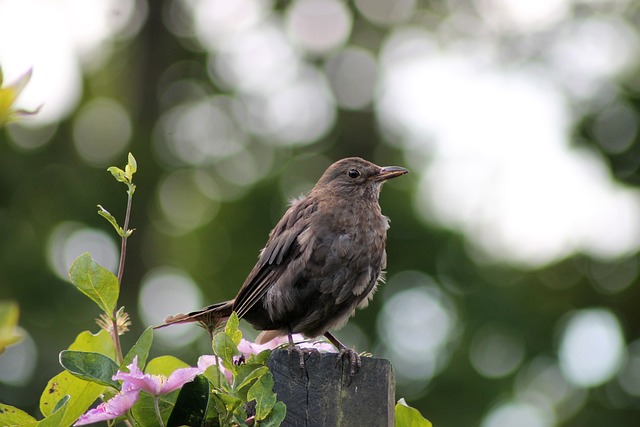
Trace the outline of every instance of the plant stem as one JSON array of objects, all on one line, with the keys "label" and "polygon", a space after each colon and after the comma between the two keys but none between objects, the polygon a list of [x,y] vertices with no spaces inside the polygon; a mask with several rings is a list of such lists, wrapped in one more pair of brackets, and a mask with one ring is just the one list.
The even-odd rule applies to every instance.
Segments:
[{"label": "plant stem", "polygon": [[165,427],[164,423],[162,419],[159,407],[159,400],[158,396],[154,395],[153,397],[154,405],[155,410],[159,425],[161,426],[159,427]]},{"label": "plant stem", "polygon": [[[121,286],[126,258],[127,236],[132,203],[132,194],[131,187],[127,193],[128,197],[123,230],[123,234],[121,237],[121,250],[117,278],[119,286]],[[112,339],[114,343],[116,351],[116,356],[119,364],[123,363],[123,358],[118,329],[117,320],[117,306],[112,315]]]}]

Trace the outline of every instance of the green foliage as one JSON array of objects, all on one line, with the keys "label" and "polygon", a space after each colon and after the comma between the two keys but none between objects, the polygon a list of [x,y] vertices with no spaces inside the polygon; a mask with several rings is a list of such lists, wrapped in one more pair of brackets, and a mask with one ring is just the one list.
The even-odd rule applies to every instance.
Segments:
[{"label": "green foliage", "polygon": [[240,364],[236,363],[234,356],[238,354],[237,345],[242,339],[242,335],[238,328],[238,318],[234,312],[224,330],[213,337],[213,345],[214,353],[218,356],[220,365],[227,369],[232,377],[232,381],[222,380],[224,376],[219,373],[213,374],[216,367],[212,366],[206,370],[204,376],[209,379],[212,390],[207,409],[207,420],[212,421],[217,418],[218,423],[223,426],[230,425],[246,426],[247,412],[248,402],[255,402],[255,420],[261,425],[278,426],[284,419],[286,412],[283,402],[277,402],[277,396],[273,391],[274,381],[271,373],[265,363],[270,351],[266,351],[256,355],[251,355],[245,362]]},{"label": "green foliage", "polygon": [[89,407],[105,390],[105,386],[78,378],[66,371],[64,371],[55,376],[49,381],[42,394],[40,400],[40,411],[46,417],[52,415],[59,401],[66,396],[70,396],[63,419],[60,425],[71,425],[81,415],[86,411]]},{"label": "green foliage", "polygon": [[263,372],[253,384],[249,390],[247,396],[247,401],[256,401],[256,412],[255,416],[256,420],[261,421],[267,417],[273,408],[277,400],[275,393],[273,392],[274,382],[272,375],[268,372]]},{"label": "green foliage", "polygon": [[176,401],[174,409],[171,414],[168,421],[168,425],[200,426],[205,422],[207,415],[207,407],[209,403],[209,397],[211,393],[211,387],[209,382],[205,376],[199,375],[191,382],[184,385],[180,391]]},{"label": "green foliage", "polygon": [[67,415],[67,411],[69,408],[70,395],[66,395],[59,401],[54,408],[53,412],[48,416],[42,420],[37,423],[37,427],[64,427],[70,425],[71,423]]},{"label": "green foliage", "polygon": [[108,315],[112,315],[115,309],[119,294],[119,286],[118,281],[115,275],[94,261],[88,253],[84,253],[75,260],[71,268],[69,276],[73,285],[92,300]]},{"label": "green foliage", "polygon": [[400,401],[396,404],[395,409],[395,427],[432,427],[432,423],[425,419],[418,410],[407,405],[404,399],[400,399]]},{"label": "green foliage", "polygon": [[[191,368],[172,376],[176,370],[190,367],[186,363],[172,356],[159,356],[147,362],[154,335],[152,328],[147,328],[123,358],[118,335],[128,330],[129,318],[122,308],[116,311],[125,256],[124,251],[121,255],[118,277],[95,262],[87,252],[74,261],[69,274],[72,284],[99,306],[103,313],[98,323],[103,329],[94,335],[88,331],[81,332],[70,346],[59,354],[59,362],[65,370],[52,378],[48,383],[40,398],[40,409],[45,418],[39,421],[16,408],[0,404],[0,425],[41,426],[70,426],[82,415],[88,413],[83,422],[91,422],[90,416],[105,414],[116,420],[123,420],[125,416],[134,426],[184,425],[261,426],[279,426],[287,411],[273,391],[274,379],[265,364],[270,351],[240,359],[238,348],[242,338],[237,315],[233,314],[222,331],[214,336],[212,342],[216,364],[207,368]],[[114,167],[108,169],[115,179],[127,185],[128,203],[124,226],[120,226],[113,215],[100,206],[98,213],[109,221],[122,239],[124,250],[126,240],[133,231],[128,229],[131,200],[134,191],[133,176],[137,170],[137,162],[130,153],[124,170]],[[18,311],[16,304],[0,304],[0,345],[7,345],[16,338],[12,335],[17,323]],[[101,395],[108,399],[119,397],[121,413],[114,414],[99,408],[86,412]],[[171,385],[164,394],[152,395],[148,383]],[[250,417],[247,413],[250,402],[254,402],[255,414]],[[143,372],[132,372],[134,360],[139,368],[146,367]]]},{"label": "green foliage", "polygon": [[7,346],[13,344],[21,339],[21,337],[15,333],[19,316],[19,308],[16,302],[10,301],[0,301],[0,354],[2,354]]},{"label": "green foliage", "polygon": [[0,402],[0,425],[5,426],[32,426],[37,424],[37,420],[25,412],[19,409],[9,405],[1,404]]},{"label": "green foliage", "polygon": [[85,380],[112,387],[116,389],[120,389],[119,383],[111,378],[118,372],[118,365],[111,359],[99,353],[67,350],[61,352],[59,357],[60,363],[65,369],[77,377]]},{"label": "green foliage", "polygon": [[121,363],[120,370],[126,370],[126,366],[130,364],[137,355],[138,359],[138,363],[142,366],[145,365],[148,357],[149,351],[153,342],[153,327],[148,327],[138,339],[137,341],[124,358],[123,362]]},{"label": "green foliage", "polygon": [[78,351],[95,352],[102,354],[112,359],[115,359],[115,352],[114,345],[108,332],[104,330],[102,330],[95,334],[88,331],[84,331],[77,335],[75,340],[68,348],[68,350]]}]

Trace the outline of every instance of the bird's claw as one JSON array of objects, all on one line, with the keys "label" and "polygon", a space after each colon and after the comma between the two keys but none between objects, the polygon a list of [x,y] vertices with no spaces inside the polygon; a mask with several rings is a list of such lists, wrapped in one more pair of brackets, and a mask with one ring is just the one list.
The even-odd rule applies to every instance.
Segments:
[{"label": "bird's claw", "polygon": [[359,354],[355,350],[344,347],[339,350],[338,355],[338,360],[336,365],[340,364],[345,356],[346,355],[349,359],[349,364],[350,368],[349,373],[349,379],[351,380],[359,370],[361,367],[361,359]]},{"label": "bird's claw", "polygon": [[293,352],[298,353],[299,359],[299,364],[302,374],[304,374],[305,366],[305,355],[315,353],[319,353],[318,349],[312,348],[301,348],[294,345],[290,345],[287,350],[290,357]]}]

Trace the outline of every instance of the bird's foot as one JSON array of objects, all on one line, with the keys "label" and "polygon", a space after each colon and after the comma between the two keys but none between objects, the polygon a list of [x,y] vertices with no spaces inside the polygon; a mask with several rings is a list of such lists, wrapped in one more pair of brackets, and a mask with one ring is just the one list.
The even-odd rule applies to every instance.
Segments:
[{"label": "bird's foot", "polygon": [[293,352],[297,353],[299,357],[299,364],[301,371],[302,376],[305,370],[305,356],[314,353],[319,353],[318,349],[312,348],[301,348],[295,345],[291,334],[289,334],[289,344],[287,350],[290,357]]},{"label": "bird's foot", "polygon": [[350,369],[349,370],[349,384],[351,380],[359,370],[361,366],[361,359],[359,354],[354,350],[348,348],[334,336],[330,332],[326,331],[324,335],[338,350],[338,360],[337,364],[341,363],[345,355],[348,356]]},{"label": "bird's foot", "polygon": [[295,345],[289,345],[287,349],[290,358],[292,353],[297,353],[299,357],[299,366],[302,374],[304,374],[305,368],[305,356],[315,353],[319,353],[318,349],[312,348],[301,348]]},{"label": "bird's foot", "polygon": [[355,350],[345,347],[339,348],[338,356],[338,360],[337,364],[340,364],[345,356],[347,356],[349,361],[349,379],[351,380],[359,370],[362,364],[360,356]]}]

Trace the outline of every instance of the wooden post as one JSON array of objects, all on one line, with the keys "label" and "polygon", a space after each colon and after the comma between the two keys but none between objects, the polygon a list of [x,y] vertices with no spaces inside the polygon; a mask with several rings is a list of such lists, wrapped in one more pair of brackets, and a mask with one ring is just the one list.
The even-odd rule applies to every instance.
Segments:
[{"label": "wooden post", "polygon": [[278,400],[285,402],[287,414],[282,426],[297,427],[314,427],[329,426],[333,427],[372,426],[377,427],[394,426],[395,388],[395,378],[391,364],[388,360],[368,357],[362,357],[362,366],[350,381],[349,376],[349,363],[346,357],[340,364],[335,353],[311,353],[305,355],[305,369],[301,371],[298,353],[290,353],[285,349],[275,349],[267,363],[273,375],[275,383],[274,390],[278,396]]}]

